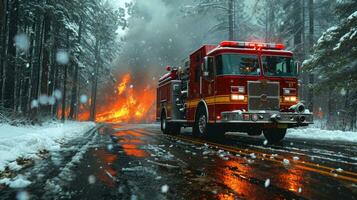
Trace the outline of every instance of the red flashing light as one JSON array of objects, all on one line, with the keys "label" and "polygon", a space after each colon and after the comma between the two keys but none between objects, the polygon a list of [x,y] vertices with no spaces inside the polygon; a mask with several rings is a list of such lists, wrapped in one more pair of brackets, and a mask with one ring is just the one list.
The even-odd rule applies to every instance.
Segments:
[{"label": "red flashing light", "polygon": [[285,49],[285,45],[284,44],[266,43],[247,42],[227,41],[222,41],[220,44],[221,47],[235,47],[250,48],[254,48],[258,50],[265,49],[276,49],[281,50]]},{"label": "red flashing light", "polygon": [[237,47],[238,45],[238,43],[233,41],[222,41],[220,44],[221,47]]},{"label": "red flashing light", "polygon": [[275,48],[280,50],[285,49],[285,45],[283,44],[275,44]]}]

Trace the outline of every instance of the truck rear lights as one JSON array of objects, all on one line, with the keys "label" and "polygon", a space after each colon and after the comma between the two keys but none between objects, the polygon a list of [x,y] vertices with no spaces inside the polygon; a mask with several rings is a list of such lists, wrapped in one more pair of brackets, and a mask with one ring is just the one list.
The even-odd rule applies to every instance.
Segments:
[{"label": "truck rear lights", "polygon": [[244,94],[245,92],[245,87],[243,86],[231,86],[231,93],[239,93]]},{"label": "truck rear lights", "polygon": [[244,101],[245,100],[245,96],[243,95],[236,94],[232,94],[231,96],[231,100],[236,101]]},{"label": "truck rear lights", "polygon": [[274,49],[281,50],[285,49],[285,45],[284,44],[266,43],[248,42],[230,41],[222,41],[220,44],[221,47],[236,47],[247,48],[264,49]]},{"label": "truck rear lights", "polygon": [[297,97],[295,96],[285,96],[284,98],[284,102],[297,102]]}]

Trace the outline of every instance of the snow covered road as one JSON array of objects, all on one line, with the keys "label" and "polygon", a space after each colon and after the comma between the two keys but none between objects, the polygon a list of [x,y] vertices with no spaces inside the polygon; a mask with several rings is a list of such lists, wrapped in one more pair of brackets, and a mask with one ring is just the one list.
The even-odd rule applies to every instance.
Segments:
[{"label": "snow covered road", "polygon": [[357,151],[356,143],[345,141],[324,140],[320,139],[309,140],[302,138],[288,137],[279,145],[266,145],[263,137],[250,137],[240,134],[228,134],[224,141],[206,141],[194,138],[190,135],[189,130],[184,130],[182,135],[173,136],[161,134],[158,125],[117,125],[113,124],[103,126],[85,137],[75,139],[55,153],[50,154],[50,158],[35,164],[33,168],[20,171],[33,183],[27,187],[20,190],[0,186],[0,197],[12,199],[21,192],[34,199],[356,199],[357,193]]}]

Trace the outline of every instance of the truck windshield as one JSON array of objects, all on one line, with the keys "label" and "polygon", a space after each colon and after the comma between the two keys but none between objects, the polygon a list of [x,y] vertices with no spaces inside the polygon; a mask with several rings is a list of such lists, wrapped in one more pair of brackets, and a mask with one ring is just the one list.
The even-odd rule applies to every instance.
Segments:
[{"label": "truck windshield", "polygon": [[263,65],[264,75],[269,76],[273,76],[275,77],[284,76],[292,77],[297,76],[296,66],[295,68],[293,60],[291,57],[271,56],[262,56],[262,61]]},{"label": "truck windshield", "polygon": [[256,55],[234,54],[224,54],[216,57],[217,75],[259,75],[260,71],[258,62],[258,58]]}]

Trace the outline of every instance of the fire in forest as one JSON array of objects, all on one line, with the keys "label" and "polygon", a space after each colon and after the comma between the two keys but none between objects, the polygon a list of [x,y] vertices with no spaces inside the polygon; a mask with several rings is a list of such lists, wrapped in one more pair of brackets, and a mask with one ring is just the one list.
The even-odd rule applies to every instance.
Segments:
[{"label": "fire in forest", "polygon": [[125,75],[121,77],[116,89],[115,96],[98,105],[96,119],[97,122],[127,122],[134,123],[147,122],[151,122],[155,120],[155,114],[154,105],[156,96],[156,92],[155,88],[152,83],[153,82],[148,81],[149,84],[141,85],[133,85],[133,78],[130,73],[126,73]]}]

